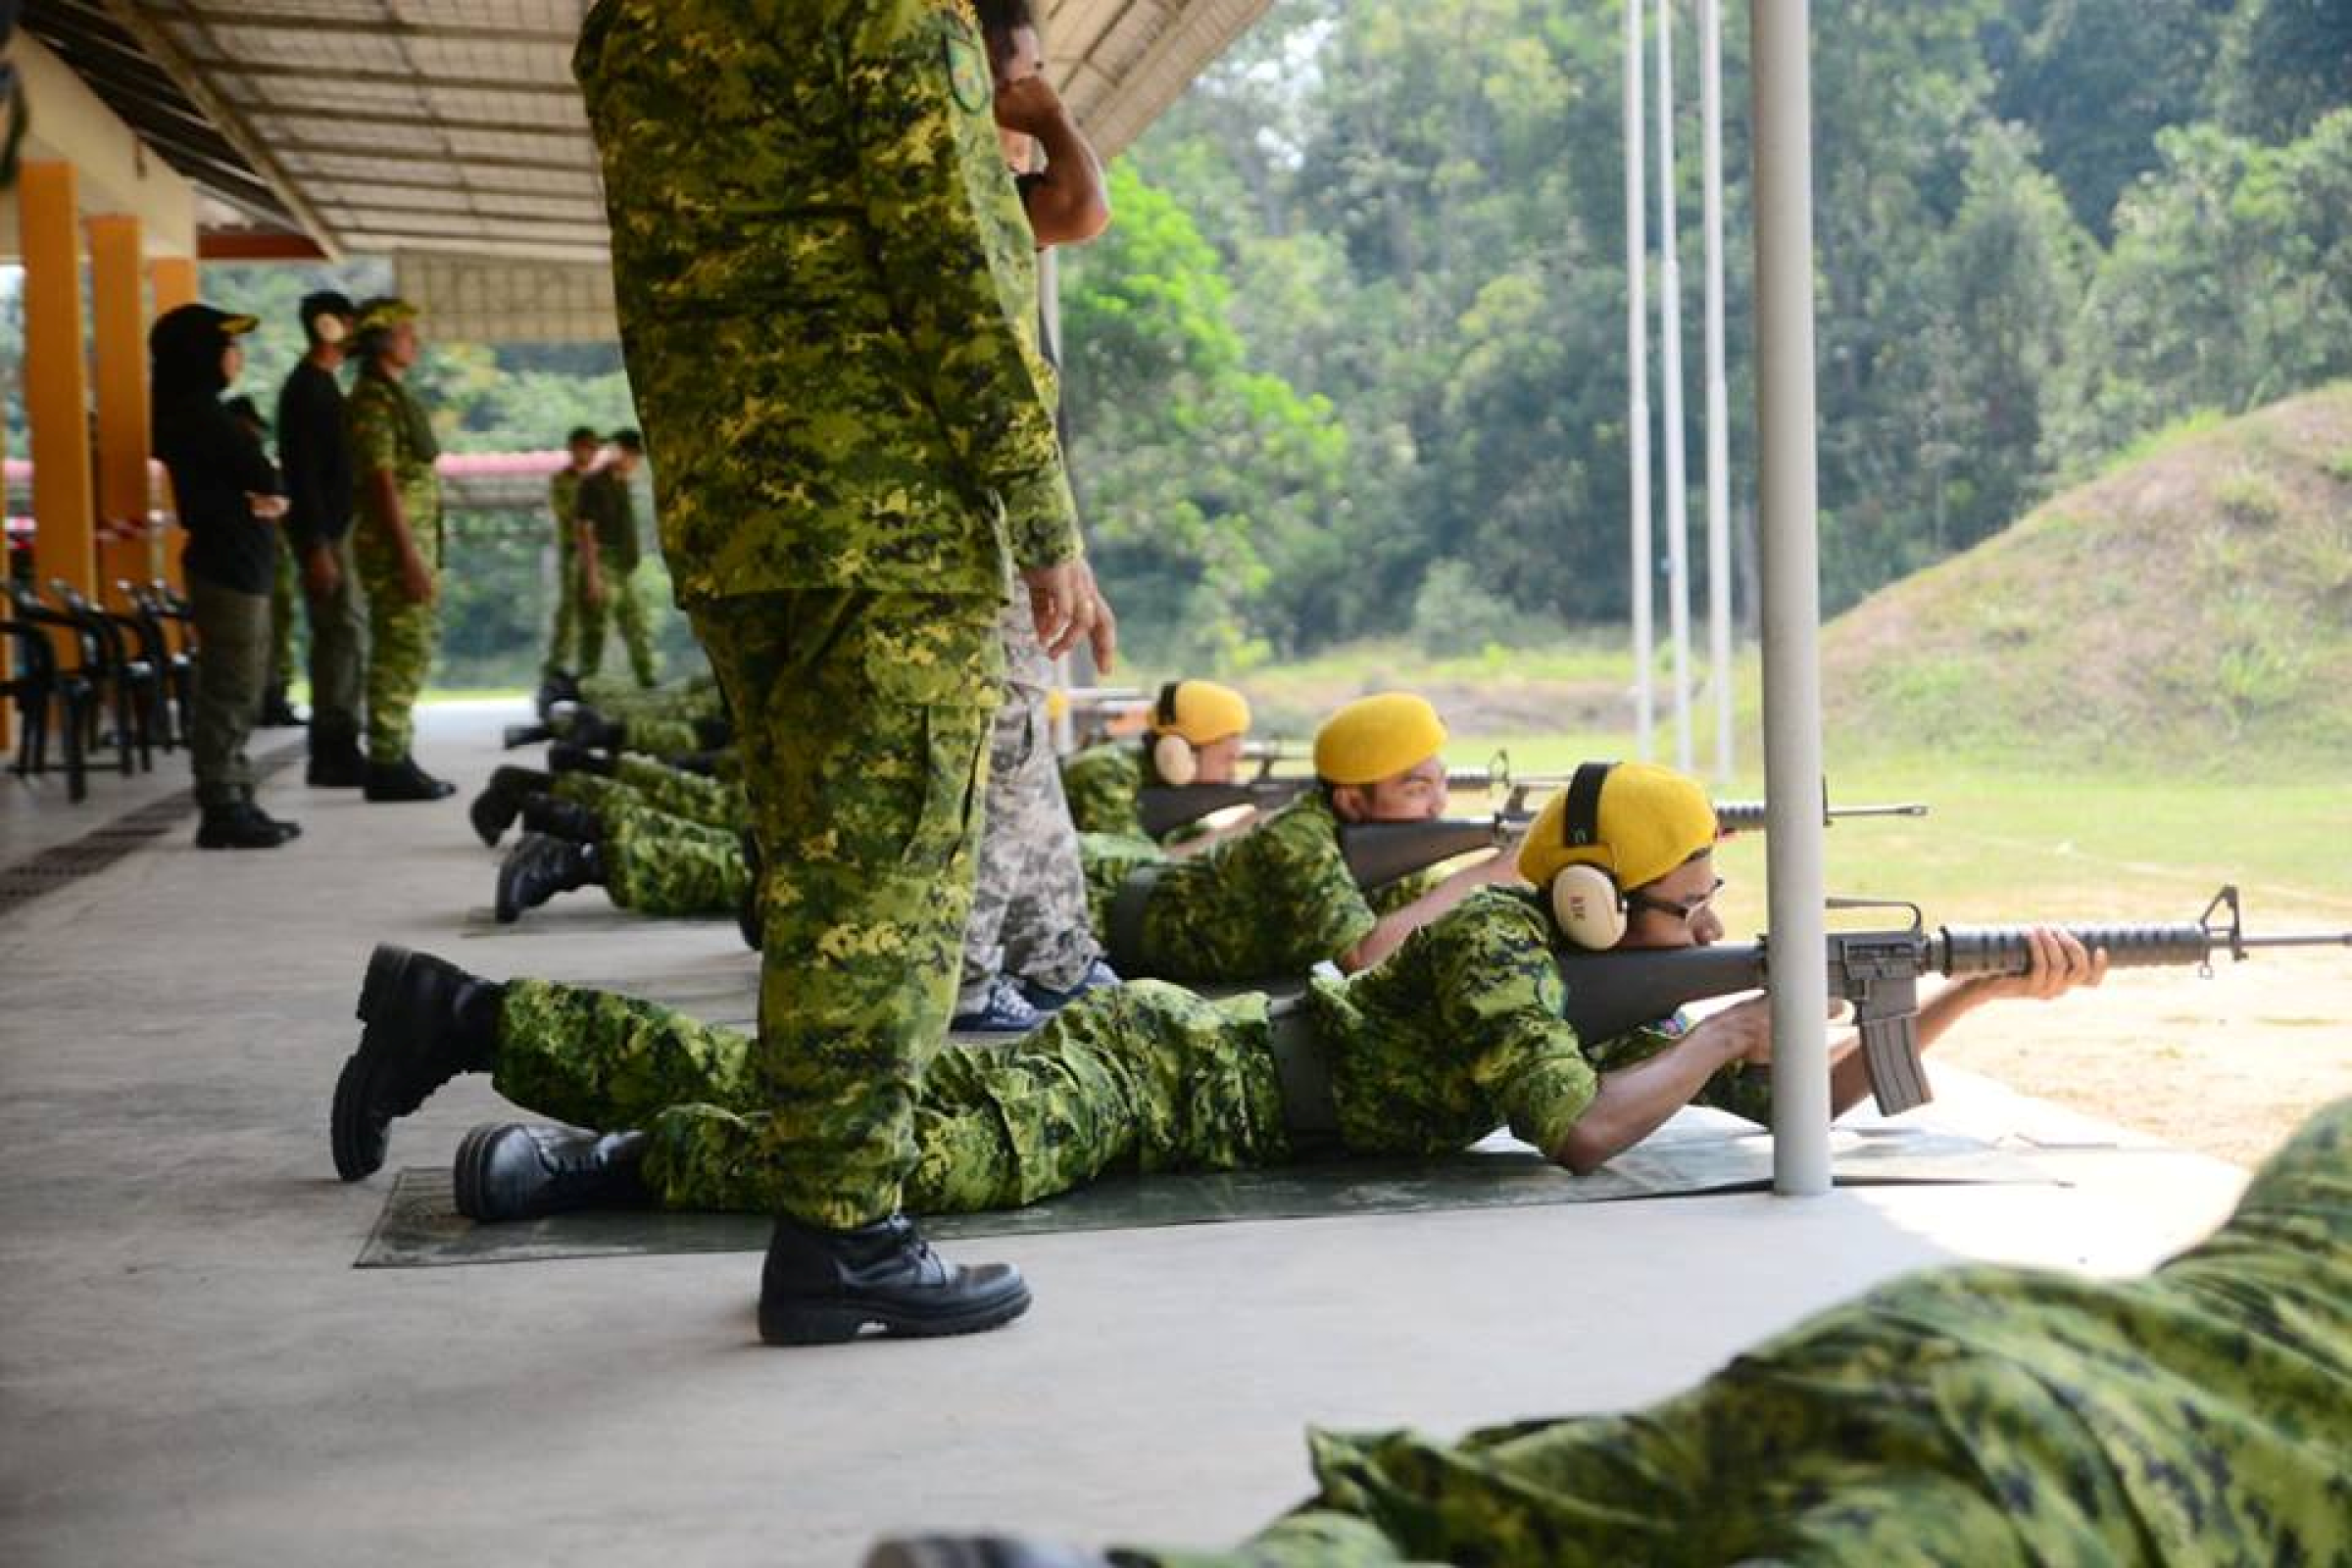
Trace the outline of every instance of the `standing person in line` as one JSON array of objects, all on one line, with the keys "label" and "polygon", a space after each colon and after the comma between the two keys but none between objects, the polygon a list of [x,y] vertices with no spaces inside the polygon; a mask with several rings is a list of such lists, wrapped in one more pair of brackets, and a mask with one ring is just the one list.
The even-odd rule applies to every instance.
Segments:
[{"label": "standing person in line", "polygon": [[[270,635],[264,693],[256,727],[300,727],[305,721],[290,704],[288,689],[294,647],[292,611],[296,576],[283,522],[274,529],[275,545],[270,595]],[[228,399],[222,406],[254,435],[268,457],[271,425],[251,396],[243,395]]]},{"label": "standing person in line", "polygon": [[298,561],[310,630],[309,667],[311,706],[307,783],[317,787],[355,788],[366,784],[366,759],[360,748],[360,710],[368,617],[352,543],[354,477],[339,378],[357,314],[351,300],[336,291],[319,291],[304,297],[299,312],[308,349],[281,385],[277,405],[277,436],[290,505],[284,525],[287,545]]},{"label": "standing person in line", "polygon": [[253,429],[230,413],[220,399],[244,367],[240,339],[257,325],[256,318],[191,303],[167,313],[149,329],[153,450],[170,472],[181,524],[189,536],[182,556],[199,644],[191,759],[201,817],[195,841],[203,849],[272,849],[299,835],[298,825],[270,817],[254,801],[254,773],[244,747],[259,714],[269,656],[270,575],[276,549],[275,524],[287,510],[279,479]]},{"label": "standing person in line", "polygon": [[603,438],[592,427],[575,426],[566,437],[567,464],[550,477],[549,498],[557,554],[556,601],[548,655],[543,663],[538,709],[542,715],[555,701],[574,695],[582,662],[579,635],[579,596],[576,506],[581,483],[595,470],[604,447]]},{"label": "standing person in line", "polygon": [[652,635],[636,571],[641,560],[641,547],[630,482],[643,462],[644,442],[638,430],[624,427],[611,437],[612,460],[579,481],[574,509],[579,662],[575,670],[582,680],[600,673],[605,647],[608,609],[619,630],[638,688],[651,689],[657,682]]},{"label": "standing person in line", "polygon": [[405,380],[422,352],[413,305],[392,296],[365,302],[358,313],[359,372],[345,410],[355,476],[354,509],[358,516],[354,556],[368,598],[370,647],[367,677],[368,740],[365,796],[370,802],[431,801],[454,794],[455,785],[426,773],[413,759],[414,705],[429,670],[438,629],[436,605],[443,537],[441,496],[434,465],[439,449],[425,409]]},{"label": "standing person in line", "polygon": [[[1049,1012],[1090,989],[1119,981],[1087,920],[1087,890],[1076,831],[1062,791],[1046,706],[1054,668],[1037,639],[1025,590],[1018,580],[998,620],[1007,668],[989,742],[989,773],[972,911],[966,927],[953,1028],[958,1032],[1020,1033],[1036,1027]],[[1110,220],[1100,163],[1041,72],[1042,52],[1027,0],[980,0],[977,9],[990,59],[1000,141],[1039,249],[1093,238]],[[1034,171],[1041,150],[1050,163]]]},{"label": "standing person in line", "polygon": [[1054,656],[1094,631],[1103,662],[1112,652],[1054,433],[1053,377],[1035,339],[1035,245],[996,136],[986,51],[969,9],[922,0],[819,0],[781,9],[734,0],[597,0],[573,57],[604,172],[624,353],[659,479],[662,543],[679,598],[727,696],[763,871],[761,1013],[749,1070],[762,1108],[725,1128],[717,1158],[765,1177],[778,1213],[760,1280],[760,1332],[771,1344],[848,1338],[868,1322],[898,1335],[993,1329],[1027,1310],[1028,1287],[1010,1265],[956,1266],[935,1255],[901,1210],[918,1094],[949,1018],[972,888],[988,724],[1004,669],[996,613],[1015,567],[1029,590],[1038,640]]}]

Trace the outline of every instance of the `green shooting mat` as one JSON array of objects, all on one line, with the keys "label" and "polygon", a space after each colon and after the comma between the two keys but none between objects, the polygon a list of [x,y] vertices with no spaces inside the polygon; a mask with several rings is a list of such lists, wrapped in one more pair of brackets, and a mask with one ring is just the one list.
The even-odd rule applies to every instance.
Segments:
[{"label": "green shooting mat", "polygon": [[[1213,1223],[1519,1207],[1767,1190],[1771,1179],[1771,1140],[1742,1121],[1688,1110],[1646,1141],[1589,1177],[1578,1178],[1502,1134],[1458,1154],[1419,1159],[1328,1159],[1244,1172],[1112,1177],[1020,1210],[925,1217],[923,1231],[933,1241]],[[669,1253],[763,1250],[771,1222],[761,1215],[638,1210],[582,1211],[527,1222],[480,1226],[455,1213],[448,1168],[413,1167],[401,1171],[355,1266],[392,1268]],[[2021,1155],[1974,1139],[1942,1131],[1887,1126],[1834,1131],[1834,1171],[1838,1185],[2045,1183],[2054,1179]]]}]

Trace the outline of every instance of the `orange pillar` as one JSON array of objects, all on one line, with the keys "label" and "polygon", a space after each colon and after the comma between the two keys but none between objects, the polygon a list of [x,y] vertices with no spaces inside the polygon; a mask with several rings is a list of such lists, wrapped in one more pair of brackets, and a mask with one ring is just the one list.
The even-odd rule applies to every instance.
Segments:
[{"label": "orange pillar", "polygon": [[94,509],[83,343],[75,171],[70,164],[27,161],[21,169],[18,196],[23,258],[25,353],[24,396],[34,469],[35,577],[42,584],[60,577],[88,596],[95,586]]},{"label": "orange pillar", "polygon": [[88,220],[97,416],[97,513],[105,531],[97,547],[101,594],[112,596],[117,581],[144,582],[156,575],[155,545],[148,529],[151,501],[148,477],[149,428],[145,293],[139,220],[126,216],[102,216]]},{"label": "orange pillar", "polygon": [[[148,264],[154,310],[157,317],[183,304],[196,303],[199,296],[198,262],[192,257],[163,257]],[[184,592],[186,587],[181,563],[179,544],[172,529],[166,528],[160,541],[161,573],[175,592]],[[155,498],[154,504],[168,511],[172,509],[167,481],[164,494]]]}]

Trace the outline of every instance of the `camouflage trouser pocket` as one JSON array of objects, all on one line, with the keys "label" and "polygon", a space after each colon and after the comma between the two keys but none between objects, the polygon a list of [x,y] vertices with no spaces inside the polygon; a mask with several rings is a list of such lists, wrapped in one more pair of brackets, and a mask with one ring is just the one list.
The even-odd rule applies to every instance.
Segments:
[{"label": "camouflage trouser pocket", "polygon": [[872,705],[878,754],[891,755],[898,864],[910,871],[944,872],[968,850],[980,830],[987,767],[988,738],[1003,664],[993,618],[974,614],[961,602],[877,600],[866,628],[863,673]]}]

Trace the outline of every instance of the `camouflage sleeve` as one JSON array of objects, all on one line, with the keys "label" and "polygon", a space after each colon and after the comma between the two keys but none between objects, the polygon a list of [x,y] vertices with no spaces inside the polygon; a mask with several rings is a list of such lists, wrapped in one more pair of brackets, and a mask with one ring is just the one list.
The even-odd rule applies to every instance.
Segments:
[{"label": "camouflage sleeve", "polygon": [[398,420],[389,402],[364,383],[356,388],[347,402],[347,419],[354,475],[364,477],[379,470],[397,472],[400,448]]},{"label": "camouflage sleeve", "polygon": [[1502,1113],[1513,1135],[1549,1154],[1557,1151],[1598,1094],[1598,1079],[1565,1014],[1566,992],[1556,964],[1542,937],[1476,897],[1415,935],[1427,952],[1435,997],[1446,1034],[1471,1060],[1473,1078]]},{"label": "camouflage sleeve", "polygon": [[[1693,1096],[1690,1102],[1714,1107],[1760,1123],[1769,1123],[1771,1111],[1770,1069],[1735,1062],[1715,1071]],[[1691,1020],[1680,1010],[1671,1017],[1593,1046],[1589,1056],[1602,1074],[1626,1069],[1670,1048],[1690,1031]]]},{"label": "camouflage sleeve", "polygon": [[993,182],[1018,213],[992,128],[980,142],[991,169],[978,173],[966,167],[976,144],[961,122],[989,113],[990,78],[985,50],[974,32],[948,12],[917,0],[887,0],[871,8],[850,64],[867,213],[877,234],[885,289],[917,353],[934,368],[931,400],[965,469],[1002,500],[1014,560],[1024,567],[1058,564],[1081,554],[1074,502],[1061,459],[1049,368],[1024,335],[1036,304],[1033,286],[1018,270],[1034,240],[1023,230],[1012,255],[987,207]]},{"label": "camouflage sleeve", "polygon": [[1293,951],[1334,959],[1356,946],[1372,931],[1379,918],[1353,881],[1328,815],[1284,810],[1249,833],[1204,853],[1260,856],[1266,871],[1260,886],[1271,896],[1259,918],[1278,923],[1288,933],[1284,943]]}]

